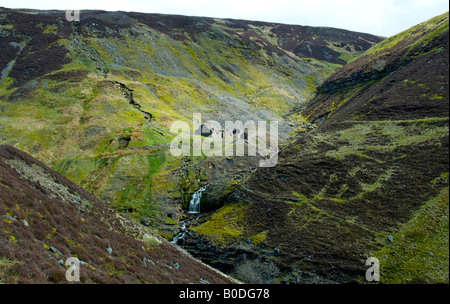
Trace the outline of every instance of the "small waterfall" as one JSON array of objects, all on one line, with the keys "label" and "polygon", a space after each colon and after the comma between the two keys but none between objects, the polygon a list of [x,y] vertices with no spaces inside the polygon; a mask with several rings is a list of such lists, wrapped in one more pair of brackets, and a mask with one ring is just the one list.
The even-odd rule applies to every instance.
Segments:
[{"label": "small waterfall", "polygon": [[189,209],[188,213],[200,213],[200,203],[202,195],[202,194],[206,189],[208,186],[207,184],[206,186],[202,187],[197,191],[194,193],[190,202]]},{"label": "small waterfall", "polygon": [[[200,203],[202,195],[202,193],[206,190],[209,185],[205,185],[207,186],[202,187],[197,191],[194,193],[190,202],[188,213],[192,214],[196,214],[200,213]],[[186,221],[182,221],[181,230],[176,236],[174,236],[171,242],[177,244],[181,242],[188,231],[187,227],[193,220],[196,221],[199,219],[200,215],[192,217]]]},{"label": "small waterfall", "polygon": [[182,223],[181,232],[179,233],[175,236],[174,236],[172,241],[170,242],[177,244],[179,240],[183,238],[187,232],[186,222],[184,220]]},{"label": "small waterfall", "polygon": [[202,215],[199,215],[194,218],[195,217],[192,217],[186,221],[182,221],[182,225],[179,233],[175,236],[173,238],[171,242],[172,243],[177,244],[181,243],[179,242],[180,240],[182,241],[184,237],[188,232],[188,230],[187,225],[191,223],[193,221],[197,221],[200,217]]}]

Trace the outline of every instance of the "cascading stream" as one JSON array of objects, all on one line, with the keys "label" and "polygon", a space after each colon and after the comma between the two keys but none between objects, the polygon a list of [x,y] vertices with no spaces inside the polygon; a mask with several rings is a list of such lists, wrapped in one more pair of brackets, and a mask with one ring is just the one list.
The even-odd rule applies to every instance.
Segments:
[{"label": "cascading stream", "polygon": [[190,202],[189,209],[188,213],[200,213],[200,205],[202,194],[206,189],[207,189],[208,185],[205,186],[200,188],[199,190],[194,193]]},{"label": "cascading stream", "polygon": [[[202,194],[207,188],[210,185],[205,185],[207,186],[202,187],[197,191],[194,193],[190,202],[188,213],[193,214],[199,214],[200,212],[200,205]],[[172,241],[170,242],[177,244],[179,240],[183,238],[188,231],[187,226],[187,224],[191,222],[194,218],[192,217],[186,222],[187,221],[182,221],[181,232],[174,236]],[[197,220],[201,216],[199,215],[194,219]]]}]

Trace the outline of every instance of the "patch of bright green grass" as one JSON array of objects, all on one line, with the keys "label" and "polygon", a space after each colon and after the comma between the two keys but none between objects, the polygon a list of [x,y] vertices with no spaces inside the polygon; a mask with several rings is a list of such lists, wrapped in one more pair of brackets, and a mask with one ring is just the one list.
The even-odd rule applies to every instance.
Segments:
[{"label": "patch of bright green grass", "polygon": [[393,235],[394,242],[385,246],[372,255],[380,260],[380,282],[388,284],[419,283],[449,283],[449,188],[447,187],[440,192],[437,196],[431,199],[422,206],[409,221],[402,226],[398,232]]}]

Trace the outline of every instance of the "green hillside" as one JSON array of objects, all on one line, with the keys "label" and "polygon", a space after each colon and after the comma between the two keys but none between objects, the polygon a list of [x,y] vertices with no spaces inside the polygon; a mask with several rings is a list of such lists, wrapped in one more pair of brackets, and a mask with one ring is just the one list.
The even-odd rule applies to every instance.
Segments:
[{"label": "green hillside", "polygon": [[[376,36],[340,30],[232,20],[118,12],[81,11],[81,22],[67,22],[62,11],[47,12],[1,8],[0,17],[1,46],[5,50],[0,61],[2,72],[0,87],[0,142],[26,151],[93,193],[112,206],[127,213],[146,224],[163,229],[162,233],[170,238],[178,228],[174,226],[194,191],[216,179],[214,174],[206,172],[203,157],[182,159],[172,157],[169,152],[169,144],[174,135],[168,130],[174,120],[191,121],[193,113],[201,113],[204,121],[211,119],[221,122],[228,120],[276,120],[280,122],[280,139],[285,140],[304,123],[299,118],[285,120],[293,106],[301,104],[313,96],[318,86],[348,60],[357,56],[382,39]],[[232,187],[233,178],[222,179],[222,187]],[[227,167],[223,159],[213,159],[215,167]],[[244,169],[234,165],[225,170],[238,173]]]}]

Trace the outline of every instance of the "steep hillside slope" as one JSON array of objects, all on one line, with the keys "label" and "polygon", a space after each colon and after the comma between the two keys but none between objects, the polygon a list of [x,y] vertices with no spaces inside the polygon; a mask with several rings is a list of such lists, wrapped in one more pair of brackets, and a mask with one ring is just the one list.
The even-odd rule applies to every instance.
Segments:
[{"label": "steep hillside slope", "polygon": [[448,15],[443,15],[434,18],[428,22],[420,24],[400,34],[383,41],[352,62],[325,81],[318,89],[318,96],[312,100],[312,104],[302,113],[311,121],[330,116],[333,122],[348,120],[393,120],[416,119],[430,117],[447,117],[449,112],[448,93],[448,55],[446,51],[448,47]]},{"label": "steep hillside slope", "polygon": [[[298,119],[285,120],[284,115],[313,96],[317,86],[348,61],[383,39],[372,35],[327,28],[316,28],[257,22],[122,12],[82,11],[80,22],[68,22],[63,11],[13,10],[0,7],[0,142],[24,150],[90,191],[109,204],[149,225],[161,228],[161,232],[169,237],[177,230],[176,224],[191,196],[202,185],[219,181],[217,189],[231,188],[235,179],[230,176],[246,174],[245,164],[232,165],[222,159],[205,162],[203,157],[182,159],[171,157],[168,146],[174,135],[169,132],[169,127],[174,120],[191,121],[193,113],[201,113],[204,121],[212,118],[222,123],[226,120],[276,120],[280,122],[280,139],[285,140],[304,123]],[[217,178],[230,174],[229,178]]]},{"label": "steep hillside slope", "polygon": [[65,273],[68,268],[64,264],[69,257],[77,257],[81,262],[80,279],[82,283],[233,283],[231,279],[203,264],[159,237],[152,231],[133,222],[130,218],[115,211],[91,194],[27,154],[10,146],[0,145],[0,283],[67,283]]},{"label": "steep hillside slope", "polygon": [[[228,272],[234,272],[242,279],[253,282],[264,280],[259,276],[261,265],[275,273],[270,279],[276,282],[338,282],[365,281],[366,261],[370,256],[380,259],[381,283],[448,283],[449,251],[448,216],[449,128],[449,17],[446,13],[382,42],[345,66],[319,87],[317,95],[307,107],[299,108],[301,115],[320,126],[313,131],[298,137],[280,152],[278,165],[273,168],[260,168],[228,196],[226,205],[206,221],[196,223],[185,240],[183,245],[209,263]],[[198,249],[198,243],[209,249],[207,252]]]}]

